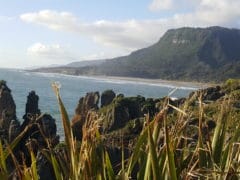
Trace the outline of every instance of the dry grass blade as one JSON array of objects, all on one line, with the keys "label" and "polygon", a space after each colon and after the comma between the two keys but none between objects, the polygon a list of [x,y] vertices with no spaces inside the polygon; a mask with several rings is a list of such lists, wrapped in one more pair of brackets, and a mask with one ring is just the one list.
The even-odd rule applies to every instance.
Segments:
[{"label": "dry grass blade", "polygon": [[60,113],[61,113],[62,121],[64,129],[65,136],[65,140],[70,153],[72,150],[72,145],[71,143],[73,139],[71,128],[71,127],[68,114],[62,101],[59,93],[59,84],[55,83],[53,83],[52,86],[58,101]]},{"label": "dry grass blade", "polygon": [[37,171],[37,163],[36,165],[37,161],[36,163],[36,158],[32,150],[30,150],[31,160],[31,171],[32,179],[36,180],[40,179],[39,178]]},{"label": "dry grass blade", "polygon": [[168,104],[168,106],[176,110],[186,116],[187,116],[187,113],[180,109],[170,104]]},{"label": "dry grass blade", "polygon": [[166,118],[164,118],[164,122],[165,134],[166,150],[167,152],[168,166],[169,170],[169,174],[172,180],[177,180],[177,175],[175,163],[174,156],[173,148],[171,142],[169,135],[169,133],[167,125]]},{"label": "dry grass blade", "polygon": [[0,170],[1,173],[0,174],[4,175],[2,174],[8,174],[6,163],[6,157],[4,157],[4,151],[1,139],[0,141],[0,155],[1,163],[0,168],[1,172]]}]

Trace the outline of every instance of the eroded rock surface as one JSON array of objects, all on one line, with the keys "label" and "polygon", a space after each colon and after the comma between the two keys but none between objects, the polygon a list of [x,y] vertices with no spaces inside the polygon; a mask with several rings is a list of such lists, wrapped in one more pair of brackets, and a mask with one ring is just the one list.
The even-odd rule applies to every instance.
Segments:
[{"label": "eroded rock surface", "polygon": [[112,90],[107,90],[103,92],[101,96],[101,107],[103,107],[109,105],[113,100],[116,96],[115,92]]},{"label": "eroded rock surface", "polygon": [[85,122],[86,119],[89,112],[90,111],[98,110],[99,109],[98,105],[99,103],[99,99],[100,97],[99,92],[90,92],[86,94],[85,97],[81,97],[77,106],[76,111],[75,109],[75,114],[72,120],[72,128],[74,136],[79,140],[81,140],[82,134],[82,127]]},{"label": "eroded rock surface", "polygon": [[0,134],[1,138],[6,139],[4,140],[10,141],[18,134],[20,129],[19,130],[20,125],[16,117],[16,106],[12,96],[11,91],[6,84],[6,82],[4,81],[0,81]]},{"label": "eroded rock surface", "polygon": [[39,106],[38,104],[39,98],[35,91],[31,91],[28,96],[27,99],[26,105],[25,114],[23,117],[24,121],[21,126],[21,131],[23,131],[26,127],[30,127],[29,128],[24,138],[24,139],[28,139],[29,138],[37,140],[39,148],[40,147],[45,147],[47,146],[45,138],[47,138],[49,141],[53,146],[57,144],[59,142],[59,138],[57,134],[57,128],[55,120],[52,116],[48,114],[44,114],[40,115],[41,113],[40,109],[38,108]]},{"label": "eroded rock surface", "polygon": [[22,131],[28,124],[29,124],[32,119],[36,119],[41,113],[40,109],[38,108],[38,104],[39,98],[37,94],[36,95],[35,91],[31,91],[27,97],[27,100],[25,110],[25,115],[23,117],[24,121],[21,126]]}]

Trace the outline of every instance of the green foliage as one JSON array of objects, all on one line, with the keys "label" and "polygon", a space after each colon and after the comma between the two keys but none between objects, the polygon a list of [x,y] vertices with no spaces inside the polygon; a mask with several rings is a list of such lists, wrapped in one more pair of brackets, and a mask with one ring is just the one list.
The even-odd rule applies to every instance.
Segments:
[{"label": "green foliage", "polygon": [[240,79],[229,79],[224,83],[224,87],[225,91],[229,92],[233,92],[232,91],[240,89]]}]

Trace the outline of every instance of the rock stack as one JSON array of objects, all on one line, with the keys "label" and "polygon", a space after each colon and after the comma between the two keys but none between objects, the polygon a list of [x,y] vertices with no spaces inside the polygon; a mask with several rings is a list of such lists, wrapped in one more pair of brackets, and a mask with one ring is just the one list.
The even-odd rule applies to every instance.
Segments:
[{"label": "rock stack", "polygon": [[16,117],[16,107],[15,103],[11,94],[11,91],[7,86],[5,81],[0,81],[0,135],[1,139],[4,139],[10,142],[19,134],[20,130],[20,124]]},{"label": "rock stack", "polygon": [[99,103],[99,99],[100,97],[99,92],[90,92],[85,95],[85,97],[80,98],[79,102],[75,111],[75,114],[72,120],[72,127],[73,133],[77,140],[81,140],[82,136],[82,128],[85,122],[87,116],[90,111],[95,111],[99,109],[98,105]]},{"label": "rock stack", "polygon": [[[21,132],[25,132],[21,139],[21,141],[12,149],[15,156],[18,160],[20,164],[23,163],[28,166],[32,165],[31,164],[31,156],[29,152],[29,147],[37,157],[36,161],[38,169],[40,179],[47,177],[54,180],[54,175],[52,167],[44,156],[39,151],[44,148],[49,148],[49,145],[53,147],[59,143],[59,137],[57,134],[57,129],[55,121],[49,114],[45,114],[41,115],[41,111],[38,107],[38,102],[39,98],[37,94],[33,91],[30,92],[27,98],[26,109],[25,114],[23,117],[24,121],[21,125],[16,116],[16,107],[15,103],[11,94],[11,90],[7,86],[5,81],[0,81],[0,137],[3,143],[11,143]],[[15,166],[10,156],[7,160],[7,165],[10,170],[13,171]],[[24,162],[20,161],[24,158]]]}]

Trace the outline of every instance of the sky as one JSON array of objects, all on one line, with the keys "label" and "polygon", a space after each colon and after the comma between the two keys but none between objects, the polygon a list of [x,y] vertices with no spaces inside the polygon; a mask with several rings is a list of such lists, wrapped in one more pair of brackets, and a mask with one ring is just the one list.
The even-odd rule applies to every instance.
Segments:
[{"label": "sky", "polygon": [[84,0],[6,0],[0,0],[0,68],[18,68],[35,67],[60,64],[65,64],[76,61],[102,59],[126,55],[138,49],[147,47],[157,42],[168,29],[183,27],[198,27],[221,26],[232,28],[240,28],[240,0]]}]

